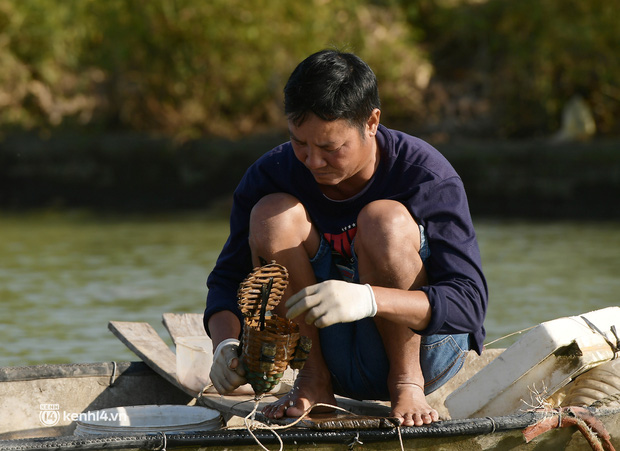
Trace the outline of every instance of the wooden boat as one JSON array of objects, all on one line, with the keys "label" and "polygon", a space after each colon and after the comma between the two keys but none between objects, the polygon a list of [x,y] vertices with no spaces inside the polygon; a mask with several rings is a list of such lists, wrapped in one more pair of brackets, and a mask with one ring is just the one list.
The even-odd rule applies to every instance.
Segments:
[{"label": "wooden boat", "polygon": [[[359,449],[490,450],[591,449],[620,449],[620,408],[615,400],[585,408],[569,407],[553,410],[533,409],[513,414],[464,419],[448,419],[421,427],[397,427],[388,419],[389,407],[385,402],[360,402],[338,397],[338,404],[349,413],[312,415],[291,426],[291,419],[248,429],[242,419],[254,410],[256,403],[250,395],[222,396],[209,393],[199,394],[179,384],[176,378],[175,355],[149,324],[112,322],[109,328],[141,358],[143,362],[108,362],[104,363],[45,365],[0,368],[0,450],[148,449],[259,449],[259,443],[274,450],[282,442],[285,449]],[[196,405],[218,410],[230,428],[206,431],[164,432],[127,432],[112,434],[74,435],[78,415],[111,407],[141,405]],[[481,356],[469,354],[464,369],[442,388],[429,396],[429,401],[438,408],[442,418],[450,417],[444,403],[447,396],[498,356],[503,350],[486,349]],[[199,314],[165,314],[164,322],[173,339],[202,332]],[[270,394],[260,401],[259,407],[276,399]],[[257,413],[256,420],[266,420]]]}]

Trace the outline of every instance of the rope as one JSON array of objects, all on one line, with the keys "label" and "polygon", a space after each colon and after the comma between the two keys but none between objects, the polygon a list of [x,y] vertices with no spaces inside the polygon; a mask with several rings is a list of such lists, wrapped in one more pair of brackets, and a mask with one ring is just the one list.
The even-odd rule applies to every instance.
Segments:
[{"label": "rope", "polygon": [[398,434],[399,442],[401,449],[401,451],[404,451],[404,446],[402,438],[401,429],[401,427],[399,426],[397,426],[397,430]]},{"label": "rope", "polygon": [[[276,436],[280,444],[280,451],[283,451],[283,442],[277,431],[291,428],[303,421],[315,407],[325,407],[340,411],[355,416],[363,416],[338,406],[325,403],[316,403],[307,408],[302,414],[302,415],[292,422],[285,425],[268,425],[254,419],[262,395],[254,399],[254,408],[244,419],[244,421],[246,428],[259,446],[265,451],[269,451],[258,439],[252,431],[254,429],[267,430]],[[404,445],[402,439],[400,426],[393,426],[397,429],[401,450],[404,451]],[[353,445],[356,443],[356,439],[351,444]],[[249,423],[250,417],[253,423]]]},{"label": "rope", "polygon": [[591,412],[584,408],[578,407],[564,407],[554,411],[551,416],[547,416],[538,422],[524,429],[523,434],[527,444],[536,437],[552,429],[575,426],[582,434],[592,449],[596,451],[615,451],[610,439],[611,438],[603,423]]},{"label": "rope", "polygon": [[359,431],[357,431],[356,434],[356,436],[348,443],[347,447],[350,451],[351,450],[356,446],[354,445],[363,445],[363,443],[359,438]]},{"label": "rope", "polygon": [[196,397],[195,397],[186,405],[191,406],[197,405],[196,404],[197,402],[203,395],[207,390],[214,386],[213,383],[209,383],[198,393]]},{"label": "rope", "polygon": [[491,417],[484,417],[487,419],[491,422],[492,426],[492,429],[490,433],[492,434],[496,432],[496,424],[495,420]]},{"label": "rope", "polygon": [[[253,424],[249,423],[250,417],[253,423],[254,421],[255,423],[254,416],[258,408],[261,397],[262,398],[262,394],[261,396],[255,398],[254,401],[255,402],[253,410],[244,418],[244,423],[246,426],[246,428],[250,434],[259,446],[265,451],[269,451],[260,441],[252,431],[253,427],[259,429],[256,423]],[[280,445],[279,451],[283,450],[284,445],[282,440],[278,433],[276,432],[274,427],[262,424],[264,425],[260,429],[266,429],[273,433],[279,441]]]},{"label": "rope", "polygon": [[596,401],[592,403],[589,407],[594,408],[608,407],[610,404],[617,403],[620,399],[620,392],[613,394],[606,397],[602,399]]},{"label": "rope", "polygon": [[162,442],[163,442],[161,447],[160,447],[159,451],[166,451],[167,441],[167,437],[165,432],[160,432],[158,433],[162,434],[163,439]]},{"label": "rope", "polygon": [[500,341],[508,338],[512,336],[526,332],[533,328],[539,326],[537,325],[536,325],[505,335],[490,342],[485,344],[485,347],[488,347]]},{"label": "rope", "polygon": [[616,358],[620,350],[618,347],[618,337],[615,330],[616,330],[614,325],[611,330],[617,340],[615,344],[608,338],[606,334],[601,331],[595,324],[590,321],[584,316],[580,316],[580,317],[592,331],[599,334],[606,342],[610,347],[613,353],[612,360]]},{"label": "rope", "polygon": [[116,379],[117,367],[117,363],[114,361],[112,361],[113,366],[113,370],[109,384],[110,388],[114,383]]}]

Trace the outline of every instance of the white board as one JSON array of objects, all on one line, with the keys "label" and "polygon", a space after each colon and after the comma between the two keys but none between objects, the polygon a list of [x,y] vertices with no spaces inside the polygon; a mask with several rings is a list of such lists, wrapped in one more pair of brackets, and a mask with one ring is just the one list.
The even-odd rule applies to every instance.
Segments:
[{"label": "white board", "polygon": [[[532,329],[483,369],[454,391],[445,401],[452,418],[467,418],[506,415],[534,407],[546,397],[550,396],[577,376],[590,369],[613,358],[614,352],[607,340],[615,344],[616,340],[610,330],[615,324],[620,333],[620,307],[611,307],[577,316],[561,318],[543,323]],[[606,335],[604,336],[594,330],[588,325],[588,321]]]}]

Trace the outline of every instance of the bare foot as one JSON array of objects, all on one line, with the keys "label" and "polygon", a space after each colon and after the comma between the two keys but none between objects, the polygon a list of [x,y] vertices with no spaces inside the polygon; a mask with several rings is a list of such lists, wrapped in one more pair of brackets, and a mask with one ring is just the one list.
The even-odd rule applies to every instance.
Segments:
[{"label": "bare foot", "polygon": [[[275,402],[266,406],[262,412],[266,417],[274,419],[279,419],[285,416],[292,417],[300,417],[308,408],[317,403],[322,403],[335,405],[336,401],[333,392],[330,378],[320,377],[316,377],[311,372],[304,369],[299,374],[291,391]],[[318,407],[315,411],[322,411]]]},{"label": "bare foot", "polygon": [[401,425],[406,426],[420,426],[424,424],[429,424],[439,419],[438,412],[427,403],[422,386],[414,383],[398,383],[393,386],[391,392],[392,404],[392,410],[391,415],[401,421]]}]

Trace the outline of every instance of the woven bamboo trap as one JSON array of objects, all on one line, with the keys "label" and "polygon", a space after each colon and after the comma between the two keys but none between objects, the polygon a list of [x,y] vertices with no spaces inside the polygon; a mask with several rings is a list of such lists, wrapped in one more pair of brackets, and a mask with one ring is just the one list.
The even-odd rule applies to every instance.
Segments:
[{"label": "woven bamboo trap", "polygon": [[288,273],[285,267],[272,261],[271,263],[255,268],[241,284],[238,291],[238,304],[245,317],[242,339],[242,357],[247,379],[257,395],[270,391],[279,381],[289,363],[292,369],[301,369],[307,359],[311,346],[311,340],[306,337],[300,337],[298,325],[288,319],[277,316],[272,311],[279,303],[288,284]]}]

